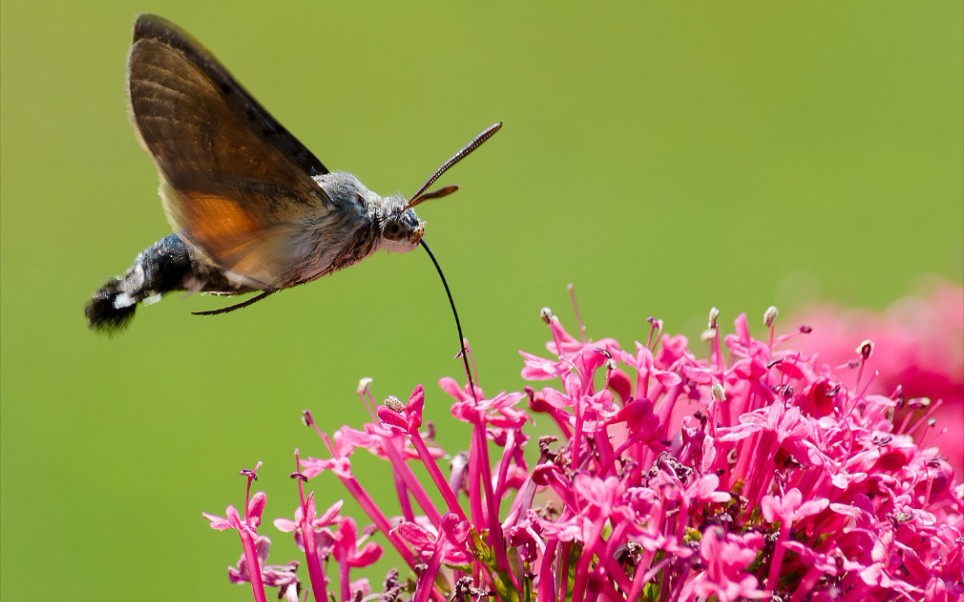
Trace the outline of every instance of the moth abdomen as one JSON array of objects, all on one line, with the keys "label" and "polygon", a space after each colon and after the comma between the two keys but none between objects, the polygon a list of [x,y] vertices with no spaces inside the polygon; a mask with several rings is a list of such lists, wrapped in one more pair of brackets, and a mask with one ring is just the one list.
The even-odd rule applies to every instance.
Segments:
[{"label": "moth abdomen", "polygon": [[171,291],[184,289],[186,279],[193,276],[192,258],[188,247],[177,234],[172,234],[153,244],[137,256],[125,276],[111,278],[95,293],[85,307],[85,312],[90,328],[101,331],[112,332],[126,327],[134,315],[137,305],[147,299],[160,296]]}]

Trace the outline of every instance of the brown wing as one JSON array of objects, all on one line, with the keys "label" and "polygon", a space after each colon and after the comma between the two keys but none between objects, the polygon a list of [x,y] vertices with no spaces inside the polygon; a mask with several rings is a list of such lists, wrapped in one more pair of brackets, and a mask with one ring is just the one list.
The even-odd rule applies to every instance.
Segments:
[{"label": "brown wing", "polygon": [[284,128],[240,86],[206,49],[176,26],[152,14],[138,17],[128,63],[128,86],[132,120],[144,146],[155,161],[163,179],[162,196],[170,223],[183,237],[221,267],[257,288],[274,288],[284,280],[287,240],[303,221],[335,210],[323,190],[310,177],[328,172],[319,160]]}]

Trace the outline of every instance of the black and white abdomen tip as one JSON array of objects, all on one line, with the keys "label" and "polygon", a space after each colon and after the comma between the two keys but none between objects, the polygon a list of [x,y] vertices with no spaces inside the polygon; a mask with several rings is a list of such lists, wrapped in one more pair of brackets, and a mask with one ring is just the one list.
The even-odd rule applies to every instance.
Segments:
[{"label": "black and white abdomen tip", "polygon": [[123,278],[116,277],[109,280],[95,293],[85,307],[85,314],[90,328],[108,333],[122,329],[130,322],[139,303],[155,299],[168,292],[183,289],[185,278],[192,274],[192,263],[187,246],[175,233],[162,239],[138,255],[133,264]]},{"label": "black and white abdomen tip", "polygon": [[125,290],[125,280],[120,278],[112,278],[106,282],[104,286],[95,293],[85,307],[85,312],[89,327],[96,330],[110,332],[124,328],[134,316],[137,303]]}]

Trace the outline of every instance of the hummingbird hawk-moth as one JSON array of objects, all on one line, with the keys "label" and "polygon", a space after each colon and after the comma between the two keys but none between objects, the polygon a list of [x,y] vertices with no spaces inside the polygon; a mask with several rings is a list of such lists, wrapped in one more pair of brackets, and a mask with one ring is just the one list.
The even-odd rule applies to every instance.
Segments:
[{"label": "hummingbird hawk-moth", "polygon": [[204,47],[176,25],[155,15],[142,15],[136,20],[127,69],[130,117],[142,145],[154,161],[160,176],[160,194],[166,215],[174,231],[140,253],[124,276],[111,278],[88,302],[84,310],[91,329],[113,332],[128,325],[139,303],[154,300],[169,292],[181,290],[227,295],[260,292],[249,300],[218,310],[196,313],[204,315],[223,313],[250,305],[278,291],[312,281],[360,261],[378,249],[405,252],[421,245],[432,255],[423,238],[425,225],[413,209],[424,200],[445,196],[457,190],[454,184],[428,192],[429,187],[448,169],[496,133],[502,123],[491,125],[440,167],[418,191],[407,199],[398,194],[383,197],[368,189],[351,173],[329,170],[258,103]]}]

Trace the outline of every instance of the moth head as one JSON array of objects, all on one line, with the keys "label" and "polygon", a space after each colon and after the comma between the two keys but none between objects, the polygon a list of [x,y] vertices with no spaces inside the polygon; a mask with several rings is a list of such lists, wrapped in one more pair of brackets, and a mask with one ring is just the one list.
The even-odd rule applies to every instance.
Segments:
[{"label": "moth head", "polygon": [[392,252],[407,252],[418,246],[424,234],[425,224],[415,213],[404,198],[398,194],[383,198],[380,207],[376,210],[379,241],[379,247]]}]

